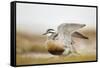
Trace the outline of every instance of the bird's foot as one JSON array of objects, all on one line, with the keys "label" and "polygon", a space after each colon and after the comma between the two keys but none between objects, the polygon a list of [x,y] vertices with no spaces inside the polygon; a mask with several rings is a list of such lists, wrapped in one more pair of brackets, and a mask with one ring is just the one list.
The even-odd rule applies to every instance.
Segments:
[{"label": "bird's foot", "polygon": [[68,56],[71,52],[70,49],[67,48],[67,50],[66,48],[62,55],[64,56]]}]

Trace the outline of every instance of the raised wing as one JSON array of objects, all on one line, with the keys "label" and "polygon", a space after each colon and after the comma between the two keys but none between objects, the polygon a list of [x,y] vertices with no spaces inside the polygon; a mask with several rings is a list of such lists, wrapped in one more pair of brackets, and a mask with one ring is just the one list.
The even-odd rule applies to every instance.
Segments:
[{"label": "raised wing", "polygon": [[72,32],[72,37],[75,37],[84,39],[88,39],[89,38],[85,36],[78,32],[74,32],[73,34]]}]

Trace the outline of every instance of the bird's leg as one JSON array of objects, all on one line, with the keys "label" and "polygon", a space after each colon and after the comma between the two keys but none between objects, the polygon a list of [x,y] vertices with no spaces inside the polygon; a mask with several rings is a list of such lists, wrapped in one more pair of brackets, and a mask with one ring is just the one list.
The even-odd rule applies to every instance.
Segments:
[{"label": "bird's leg", "polygon": [[72,48],[74,53],[78,53],[77,52],[74,46],[73,46],[75,42],[72,40],[71,45]]},{"label": "bird's leg", "polygon": [[71,52],[69,48],[65,48],[63,54],[61,55],[65,56],[69,55]]},{"label": "bird's leg", "polygon": [[65,52],[64,50],[63,55],[70,55],[72,51],[71,52],[70,45],[67,45],[69,44],[65,42],[64,46]]},{"label": "bird's leg", "polygon": [[78,55],[80,55],[77,51],[73,45],[72,44],[73,52],[74,53]]},{"label": "bird's leg", "polygon": [[80,55],[77,51],[74,46],[75,42],[72,40],[71,44],[72,52],[76,54]]},{"label": "bird's leg", "polygon": [[[74,47],[72,44],[74,44],[74,42],[70,41],[70,39],[68,39],[68,40],[67,39],[64,41],[65,44],[64,45],[65,50],[67,50],[68,51],[69,50],[68,54],[74,54],[77,53],[76,49]],[[67,40],[67,41],[66,41]]]}]

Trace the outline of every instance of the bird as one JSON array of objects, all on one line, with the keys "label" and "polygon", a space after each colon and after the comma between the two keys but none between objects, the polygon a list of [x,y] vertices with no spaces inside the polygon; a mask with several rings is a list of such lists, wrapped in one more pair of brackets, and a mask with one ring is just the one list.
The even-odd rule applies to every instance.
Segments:
[{"label": "bird", "polygon": [[71,53],[77,53],[77,52],[73,46],[73,41],[72,37],[75,37],[84,39],[88,39],[89,38],[76,31],[77,30],[87,25],[83,24],[79,24],[73,23],[63,23],[59,25],[57,29],[57,31],[56,31],[53,29],[49,29],[46,31],[47,32],[42,35],[48,35],[47,48],[49,53],[53,54],[54,55],[69,55]]},{"label": "bird", "polygon": [[44,33],[43,34],[43,35],[47,35],[47,40],[46,41],[48,52],[52,54],[53,55],[60,55],[64,52],[64,48],[62,44],[61,43],[60,41],[59,43],[57,39],[56,41],[56,39],[58,35],[54,29],[49,29]]}]

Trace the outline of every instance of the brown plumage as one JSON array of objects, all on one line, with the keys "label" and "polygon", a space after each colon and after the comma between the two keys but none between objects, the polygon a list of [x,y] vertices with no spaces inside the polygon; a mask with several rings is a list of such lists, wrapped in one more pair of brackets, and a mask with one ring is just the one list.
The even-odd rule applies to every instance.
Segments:
[{"label": "brown plumage", "polygon": [[47,46],[48,52],[54,55],[62,55],[63,51],[64,53],[64,48],[62,44],[58,41],[54,40],[49,40],[46,42]]}]

